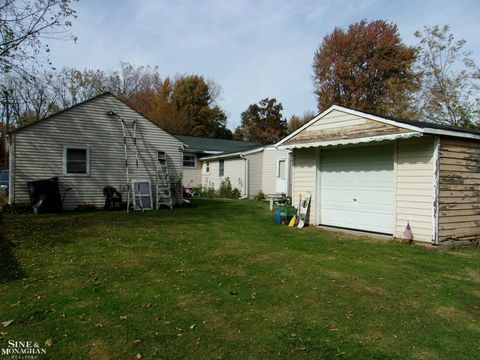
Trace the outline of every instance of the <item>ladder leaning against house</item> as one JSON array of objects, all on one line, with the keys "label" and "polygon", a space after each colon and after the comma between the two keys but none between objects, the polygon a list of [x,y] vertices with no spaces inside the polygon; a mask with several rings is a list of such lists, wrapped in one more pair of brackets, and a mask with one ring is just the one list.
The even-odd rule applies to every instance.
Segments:
[{"label": "ladder leaning against house", "polygon": [[156,209],[159,209],[161,205],[167,206],[171,209],[173,209],[173,203],[171,190],[170,185],[170,180],[168,168],[168,163],[167,154],[162,151],[158,151],[157,155],[156,168]]},{"label": "ladder leaning against house", "polygon": [[131,132],[128,131],[128,125],[126,121],[122,118],[121,119],[123,138],[124,149],[125,169],[127,189],[127,206],[126,211],[129,212],[130,202],[132,202],[133,208],[137,208],[137,202],[140,208],[143,212],[143,204],[142,197],[134,195],[139,192],[133,190],[132,183],[133,183],[130,179],[129,169],[128,154],[128,139],[131,138],[134,150],[135,160],[135,169],[137,181],[136,180],[135,186],[139,186],[139,165],[138,154],[137,139],[136,134],[137,122],[135,118],[132,123],[133,128]]}]

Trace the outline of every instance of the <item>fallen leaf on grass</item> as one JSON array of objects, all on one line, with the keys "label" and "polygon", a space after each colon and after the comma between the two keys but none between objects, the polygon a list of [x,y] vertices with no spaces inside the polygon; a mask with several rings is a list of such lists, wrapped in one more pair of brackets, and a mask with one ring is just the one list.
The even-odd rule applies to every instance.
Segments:
[{"label": "fallen leaf on grass", "polygon": [[53,339],[50,338],[46,340],[45,343],[45,347],[47,347],[47,348],[53,345],[54,342]]},{"label": "fallen leaf on grass", "polygon": [[4,332],[0,332],[0,337],[4,337],[8,335],[8,333]]},{"label": "fallen leaf on grass", "polygon": [[122,320],[128,320],[128,316],[124,315],[126,316],[120,316],[119,318]]},{"label": "fallen leaf on grass", "polygon": [[231,290],[230,293],[230,295],[238,295],[238,292],[234,290]]},{"label": "fallen leaf on grass", "polygon": [[5,326],[5,328],[11,325],[14,321],[13,319],[9,320],[8,320],[1,323],[4,328]]},{"label": "fallen leaf on grass", "polygon": [[195,328],[196,324],[192,324],[190,327],[191,331],[192,330]]},{"label": "fallen leaf on grass", "polygon": [[141,339],[138,339],[133,341],[135,344],[141,343],[143,341]]},{"label": "fallen leaf on grass", "polygon": [[139,353],[138,352],[135,358],[137,359],[141,359],[144,357]]}]

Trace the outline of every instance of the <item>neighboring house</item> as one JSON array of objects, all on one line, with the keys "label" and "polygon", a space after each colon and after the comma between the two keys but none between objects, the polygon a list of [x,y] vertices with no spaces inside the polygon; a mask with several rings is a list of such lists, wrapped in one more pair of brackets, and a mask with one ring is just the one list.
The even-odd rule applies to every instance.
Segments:
[{"label": "neighboring house", "polygon": [[185,136],[176,135],[176,137],[184,143],[185,147],[183,157],[183,185],[191,187],[202,187],[202,172],[200,159],[207,156],[226,153],[242,151],[260,146],[254,142],[231,140],[207,138],[203,137]]},{"label": "neighboring house", "polygon": [[207,188],[211,188],[218,189],[222,180],[229,178],[233,187],[239,189],[243,197],[247,198],[252,198],[261,191],[265,194],[274,194],[279,193],[290,194],[290,156],[288,150],[281,150],[277,149],[273,146],[258,146],[254,148],[244,151],[240,151],[205,157],[201,159],[202,167],[202,185]]},{"label": "neighboring house", "polygon": [[[105,93],[27,126],[9,133],[10,163],[10,203],[24,203],[30,201],[26,182],[58,176],[62,194],[67,187],[73,189],[65,195],[64,209],[74,209],[79,205],[87,203],[102,208],[105,200],[102,189],[107,185],[115,187],[122,192],[123,200],[127,200],[126,191],[127,187],[122,120],[126,123],[128,160],[130,180],[150,180],[152,197],[155,202],[156,163],[160,152],[166,152],[169,173],[172,180],[182,178],[182,157],[183,145],[181,141],[163,130],[110,93]],[[136,158],[133,143],[133,124],[136,120],[136,131],[139,171],[136,170]],[[182,203],[182,194],[180,190],[175,196],[174,202]]]},{"label": "neighboring house", "polygon": [[398,238],[403,238],[406,227],[410,224],[413,240],[437,244],[448,239],[473,239],[480,236],[480,132],[430,123],[390,119],[340,107],[333,106],[276,144],[276,148],[293,150],[292,182],[294,203],[302,193],[312,192],[309,220],[310,224],[356,229],[393,235]]}]

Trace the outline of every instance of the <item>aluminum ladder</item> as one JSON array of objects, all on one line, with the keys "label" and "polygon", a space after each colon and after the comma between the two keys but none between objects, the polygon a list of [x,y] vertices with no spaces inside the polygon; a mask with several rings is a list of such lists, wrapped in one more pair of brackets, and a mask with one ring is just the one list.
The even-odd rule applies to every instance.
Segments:
[{"label": "aluminum ladder", "polygon": [[[123,137],[124,149],[125,167],[127,190],[127,207],[126,211],[129,212],[130,204],[132,204],[133,208],[136,209],[144,210],[141,196],[136,196],[139,192],[134,191],[130,178],[129,170],[128,153],[128,139],[131,138],[133,146],[135,158],[135,166],[137,182],[136,183],[139,187],[139,168],[138,151],[136,133],[137,122],[135,118],[132,123],[133,127],[131,134],[131,137],[128,129],[128,125],[125,120],[121,118]],[[137,206],[137,198],[139,206]]]},{"label": "aluminum ladder", "polygon": [[169,175],[168,168],[167,154],[163,151],[159,151],[157,156],[156,169],[156,209],[159,209],[161,205],[167,206],[171,209],[173,209],[173,203],[171,190],[170,185],[170,179]]}]

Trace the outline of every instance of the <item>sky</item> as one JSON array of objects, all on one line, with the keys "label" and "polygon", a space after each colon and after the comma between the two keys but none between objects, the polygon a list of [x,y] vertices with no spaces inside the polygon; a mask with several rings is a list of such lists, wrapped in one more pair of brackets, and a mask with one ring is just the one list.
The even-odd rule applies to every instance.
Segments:
[{"label": "sky", "polygon": [[218,103],[228,115],[228,127],[233,129],[240,124],[240,115],[249,105],[267,97],[276,99],[283,104],[285,117],[310,111],[317,112],[312,79],[312,65],[314,53],[320,45],[324,36],[330,33],[336,26],[344,28],[363,19],[372,20],[381,19],[397,24],[403,41],[409,45],[416,45],[414,32],[428,26],[448,24],[456,38],[467,40],[466,49],[470,51],[475,61],[480,65],[480,0],[435,1],[367,0],[362,1],[342,0],[333,1],[319,0],[278,1],[268,0],[196,0],[191,1],[135,0],[82,0],[73,4],[78,16],[73,22],[72,31],[79,41],[56,41],[51,43],[53,65],[58,68],[67,67],[98,69],[109,71],[117,69],[121,60],[137,65],[157,65],[162,77],[184,74],[199,74],[215,81],[222,89]]}]

